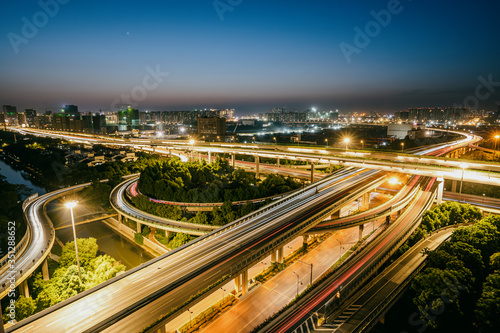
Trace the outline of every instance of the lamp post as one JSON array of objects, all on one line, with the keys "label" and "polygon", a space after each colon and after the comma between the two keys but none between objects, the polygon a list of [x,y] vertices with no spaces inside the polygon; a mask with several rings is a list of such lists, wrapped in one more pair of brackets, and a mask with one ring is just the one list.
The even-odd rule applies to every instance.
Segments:
[{"label": "lamp post", "polygon": [[224,292],[227,290],[223,288],[224,287],[219,288],[222,290],[222,296],[223,294],[222,300],[224,300]]},{"label": "lamp post", "polygon": [[328,145],[328,140],[326,137],[325,142],[325,147],[329,146]]},{"label": "lamp post", "polygon": [[350,140],[349,138],[345,138],[344,141],[346,146],[345,149],[347,153],[348,148],[348,144]]},{"label": "lamp post", "polygon": [[462,188],[464,175],[465,169],[469,166],[465,163],[461,163],[460,166],[462,169],[462,173],[460,187],[458,203],[462,202],[461,201]]},{"label": "lamp post", "polygon": [[75,249],[77,262],[79,277],[81,283],[82,281],[81,276],[81,272],[79,259],[76,234],[74,219],[73,208],[76,207],[77,202],[76,201],[66,202],[65,206],[70,209],[72,225],[73,229],[74,238],[75,244]]},{"label": "lamp post", "polygon": [[495,140],[495,150],[493,156],[494,154],[494,158],[496,157],[496,153],[498,140],[500,138],[500,134],[499,136],[498,134],[494,136]]},{"label": "lamp post", "polygon": [[401,150],[403,154],[404,151],[404,142],[402,142],[401,145]]},{"label": "lamp post", "polygon": [[189,327],[191,327],[191,315],[195,312],[191,311],[188,307],[187,312],[188,310],[190,318],[189,323]]},{"label": "lamp post", "polygon": [[308,263],[303,261],[299,259],[297,260],[302,263],[310,266],[310,285],[312,285],[313,264],[312,263]]},{"label": "lamp post", "polygon": [[361,140],[362,150],[364,150],[364,142],[365,141]]},{"label": "lamp post", "polygon": [[335,239],[339,242],[339,256],[340,254],[339,259],[339,261],[341,261],[342,255],[342,250],[341,241],[339,239]]},{"label": "lamp post", "polygon": [[274,142],[276,145],[277,141],[276,137],[273,137]]}]

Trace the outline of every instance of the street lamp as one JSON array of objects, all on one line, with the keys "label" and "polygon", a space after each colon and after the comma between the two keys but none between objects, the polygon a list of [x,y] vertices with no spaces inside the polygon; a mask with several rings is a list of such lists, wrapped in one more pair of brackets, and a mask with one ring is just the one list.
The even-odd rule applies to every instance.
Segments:
[{"label": "street lamp", "polygon": [[76,234],[74,219],[73,208],[76,207],[77,202],[75,201],[70,201],[65,204],[66,207],[70,209],[72,224],[74,237],[75,245],[75,249],[77,262],[79,277],[81,283],[82,281],[81,276],[81,272],[79,259]]},{"label": "street lamp", "polygon": [[345,149],[347,152],[348,148],[348,144],[350,140],[349,138],[345,138],[344,140],[346,147]]},{"label": "street lamp", "polygon": [[191,315],[195,312],[191,311],[188,307],[187,312],[188,310],[190,318],[189,323],[189,327],[191,327]]},{"label": "street lamp", "polygon": [[327,148],[328,144],[328,140],[326,137],[325,141],[325,145]]},{"label": "street lamp", "polygon": [[300,280],[299,275],[295,272],[293,270],[293,275],[294,273],[297,277],[297,297],[299,294],[299,285],[300,281],[298,280]]},{"label": "street lamp", "polygon": [[342,255],[342,250],[341,241],[339,239],[335,239],[339,242],[339,252],[340,258],[339,256],[339,261],[341,261]]},{"label": "street lamp", "polygon": [[494,157],[496,157],[496,153],[498,140],[500,138],[500,134],[499,136],[498,134],[494,136],[495,140],[495,146]]},{"label": "street lamp", "polygon": [[222,290],[222,296],[223,294],[222,300],[224,300],[224,292],[227,290],[223,288],[224,287],[219,288]]},{"label": "street lamp", "polygon": [[276,145],[277,141],[276,137],[273,137],[274,142]]},{"label": "street lamp", "polygon": [[364,149],[364,142],[365,141],[361,140],[362,148],[363,151]]},{"label": "street lamp", "polygon": [[404,152],[404,142],[402,142],[401,145],[401,151]]},{"label": "street lamp", "polygon": [[462,189],[464,174],[465,170],[468,166],[468,164],[464,163],[460,163],[460,167],[462,168],[462,173],[460,187],[459,197],[458,201],[460,204],[461,199]]}]

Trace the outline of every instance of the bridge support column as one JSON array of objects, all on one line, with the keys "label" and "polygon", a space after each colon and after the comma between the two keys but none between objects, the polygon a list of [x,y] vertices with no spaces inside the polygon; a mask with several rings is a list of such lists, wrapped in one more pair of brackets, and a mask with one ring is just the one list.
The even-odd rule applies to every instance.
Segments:
[{"label": "bridge support column", "polygon": [[120,225],[122,222],[123,217],[122,214],[118,213],[118,221]]},{"label": "bridge support column", "polygon": [[198,154],[198,161],[201,162],[202,160],[202,156],[200,151]]},{"label": "bridge support column", "polygon": [[141,233],[141,224],[138,222],[136,222],[137,228],[137,233]]},{"label": "bridge support column", "polygon": [[248,290],[248,270],[244,270],[242,273],[242,294],[243,296],[247,294]]},{"label": "bridge support column", "polygon": [[309,235],[303,235],[303,248],[307,249],[308,245]]},{"label": "bridge support column", "polygon": [[386,224],[390,224],[390,215],[387,215],[386,218],[386,222],[385,220]]},{"label": "bridge support column", "polygon": [[363,194],[362,199],[361,210],[368,210],[369,208],[370,200],[370,196],[371,192],[366,192],[368,193]]},{"label": "bridge support column", "polygon": [[276,250],[273,250],[271,254],[271,263],[277,262],[276,261]]},{"label": "bridge support column", "polygon": [[278,261],[279,263],[283,263],[284,261],[283,251],[283,247],[279,247],[277,253],[278,251]]},{"label": "bridge support column", "polygon": [[332,173],[333,171],[333,166],[330,162],[329,164],[329,173]]},{"label": "bridge support column", "polygon": [[277,158],[277,167],[280,168],[280,158]]},{"label": "bridge support column", "polygon": [[161,328],[157,330],[157,333],[167,333],[165,326],[162,326]]},{"label": "bridge support column", "polygon": [[240,279],[241,275],[239,273],[237,277],[235,277],[234,284],[235,290],[237,295],[240,291]]},{"label": "bridge support column", "polygon": [[364,225],[362,224],[360,225],[359,226],[359,232],[358,241],[361,241],[363,238]]},{"label": "bridge support column", "polygon": [[314,178],[315,164],[313,163],[311,163],[311,177],[310,175],[311,183],[315,182],[314,181]]},{"label": "bridge support column", "polygon": [[331,215],[331,219],[338,219],[340,216],[340,208],[339,210],[335,212]]},{"label": "bridge support column", "polygon": [[170,239],[171,235],[171,231],[165,230],[165,235],[167,239]]},{"label": "bridge support column", "polygon": [[231,164],[234,169],[235,167],[235,155],[233,152],[231,155]]},{"label": "bridge support column", "polygon": [[211,151],[209,151],[208,154],[208,164],[211,164]]},{"label": "bridge support column", "polygon": [[28,298],[29,296],[30,298],[29,291],[27,280],[24,280],[19,286],[20,294]]},{"label": "bridge support column", "polygon": [[49,280],[50,276],[49,275],[48,262],[47,258],[43,261],[42,270],[43,280]]},{"label": "bridge support column", "polygon": [[192,149],[191,152],[190,162],[194,161],[194,152]]},{"label": "bridge support column", "polygon": [[260,176],[259,168],[260,160],[258,155],[255,155],[256,172],[256,178],[259,178]]},{"label": "bridge support column", "polygon": [[452,192],[457,192],[457,180],[452,180]]},{"label": "bridge support column", "polygon": [[437,201],[437,203],[438,205],[442,203],[443,196],[444,184],[444,180],[443,178],[439,178],[437,179],[438,183]]}]

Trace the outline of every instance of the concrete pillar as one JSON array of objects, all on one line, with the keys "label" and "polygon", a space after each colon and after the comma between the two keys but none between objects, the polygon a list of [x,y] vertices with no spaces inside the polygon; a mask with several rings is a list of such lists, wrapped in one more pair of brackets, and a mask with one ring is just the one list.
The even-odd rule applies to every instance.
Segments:
[{"label": "concrete pillar", "polygon": [[390,215],[387,215],[386,218],[386,224],[389,224],[390,222]]},{"label": "concrete pillar", "polygon": [[329,164],[329,173],[332,173],[333,171],[333,166],[330,162]]},{"label": "concrete pillar", "polygon": [[191,155],[190,160],[191,162],[194,161],[194,152],[195,151],[191,150]]},{"label": "concrete pillar", "polygon": [[363,239],[363,235],[364,225],[362,224],[360,225],[359,226],[359,232],[358,241],[361,241]]},{"label": "concrete pillar", "polygon": [[233,152],[231,155],[231,164],[234,169],[235,167],[235,155]]},{"label": "concrete pillar", "polygon": [[198,159],[200,163],[202,160],[202,155],[200,151],[198,154]]},{"label": "concrete pillar", "polygon": [[443,196],[444,184],[444,180],[443,178],[439,178],[437,179],[438,183],[437,202],[437,204],[441,204],[442,202]]},{"label": "concrete pillar", "polygon": [[457,192],[457,180],[452,180],[452,192]]},{"label": "concrete pillar", "polygon": [[308,245],[309,235],[303,235],[303,243],[304,247],[308,248],[307,247]]},{"label": "concrete pillar", "polygon": [[123,218],[122,214],[118,213],[118,221],[120,225],[122,222],[122,218]]},{"label": "concrete pillar", "polygon": [[256,178],[259,178],[260,177],[259,166],[260,162],[259,164],[260,161],[258,160],[260,160],[258,155],[255,155],[256,172]]},{"label": "concrete pillar", "polygon": [[171,235],[171,231],[165,230],[165,234],[167,239],[170,239]]},{"label": "concrete pillar", "polygon": [[137,228],[137,233],[141,233],[141,224],[138,222],[136,222]]},{"label": "concrete pillar", "polygon": [[45,280],[49,280],[50,276],[49,275],[48,262],[47,258],[46,258],[43,263],[42,267],[42,271],[43,279]]},{"label": "concrete pillar", "polygon": [[239,275],[235,278],[234,283],[236,293],[239,293],[240,289],[240,276],[242,275],[238,274]]},{"label": "concrete pillar", "polygon": [[363,194],[362,199],[361,210],[367,210],[369,209],[370,199],[370,192],[366,192],[368,193]]},{"label": "concrete pillar", "polygon": [[19,286],[20,294],[26,297],[30,297],[29,292],[29,290],[27,280],[24,280]]},{"label": "concrete pillar", "polygon": [[157,330],[157,333],[167,333],[165,326],[164,324],[160,329]]},{"label": "concrete pillar", "polygon": [[311,183],[315,182],[314,181],[314,178],[315,164],[313,163],[311,163],[311,177],[310,175]]},{"label": "concrete pillar", "polygon": [[278,248],[278,261],[279,263],[283,263],[284,261],[283,251],[283,247],[279,247],[281,248]]},{"label": "concrete pillar", "polygon": [[247,294],[248,290],[248,270],[244,270],[242,274],[242,294],[243,296]]},{"label": "concrete pillar", "polygon": [[279,169],[280,165],[280,158],[277,158],[277,166]]},{"label": "concrete pillar", "polygon": [[335,212],[331,215],[331,219],[338,219],[340,216],[340,208],[339,210]]},{"label": "concrete pillar", "polygon": [[273,250],[271,254],[271,263],[277,262],[276,261],[276,250]]},{"label": "concrete pillar", "polygon": [[208,154],[208,164],[211,164],[211,151],[209,151]]}]

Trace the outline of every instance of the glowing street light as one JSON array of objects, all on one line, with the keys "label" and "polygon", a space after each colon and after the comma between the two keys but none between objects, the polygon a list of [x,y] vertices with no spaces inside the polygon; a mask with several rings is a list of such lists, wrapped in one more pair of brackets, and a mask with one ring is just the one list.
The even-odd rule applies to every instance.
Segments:
[{"label": "glowing street light", "polygon": [[500,138],[500,134],[499,136],[498,134],[494,136],[495,140],[495,146],[494,157],[496,157],[496,153],[498,140]]},{"label": "glowing street light", "polygon": [[273,138],[275,145],[277,142],[277,138],[275,137],[273,137]]},{"label": "glowing street light", "polygon": [[349,138],[345,138],[344,141],[346,145],[345,151],[346,150],[347,152],[348,148],[348,144],[350,141],[350,139]]},{"label": "glowing street light", "polygon": [[389,184],[394,185],[398,184],[398,179],[395,177],[391,177],[389,181]]},{"label": "glowing street light", "polygon": [[404,151],[404,142],[401,142],[401,149],[403,153]]},{"label": "glowing street light", "polygon": [[468,164],[464,163],[460,163],[460,167],[462,168],[462,173],[460,186],[459,197],[458,201],[460,204],[461,200],[462,189],[464,174],[465,170],[468,166]]},{"label": "glowing street light", "polygon": [[325,138],[325,146],[328,146],[328,140],[329,139]]},{"label": "glowing street light", "polygon": [[76,234],[74,219],[73,208],[76,207],[77,203],[76,201],[70,201],[65,204],[66,207],[70,209],[72,224],[74,237],[75,245],[75,249],[77,262],[79,277],[81,283],[82,281],[81,276],[81,272],[79,259]]},{"label": "glowing street light", "polygon": [[364,142],[365,141],[361,140],[362,148],[363,151],[364,149]]},{"label": "glowing street light", "polygon": [[195,140],[192,139],[189,141],[190,145],[194,145],[195,141]]}]

